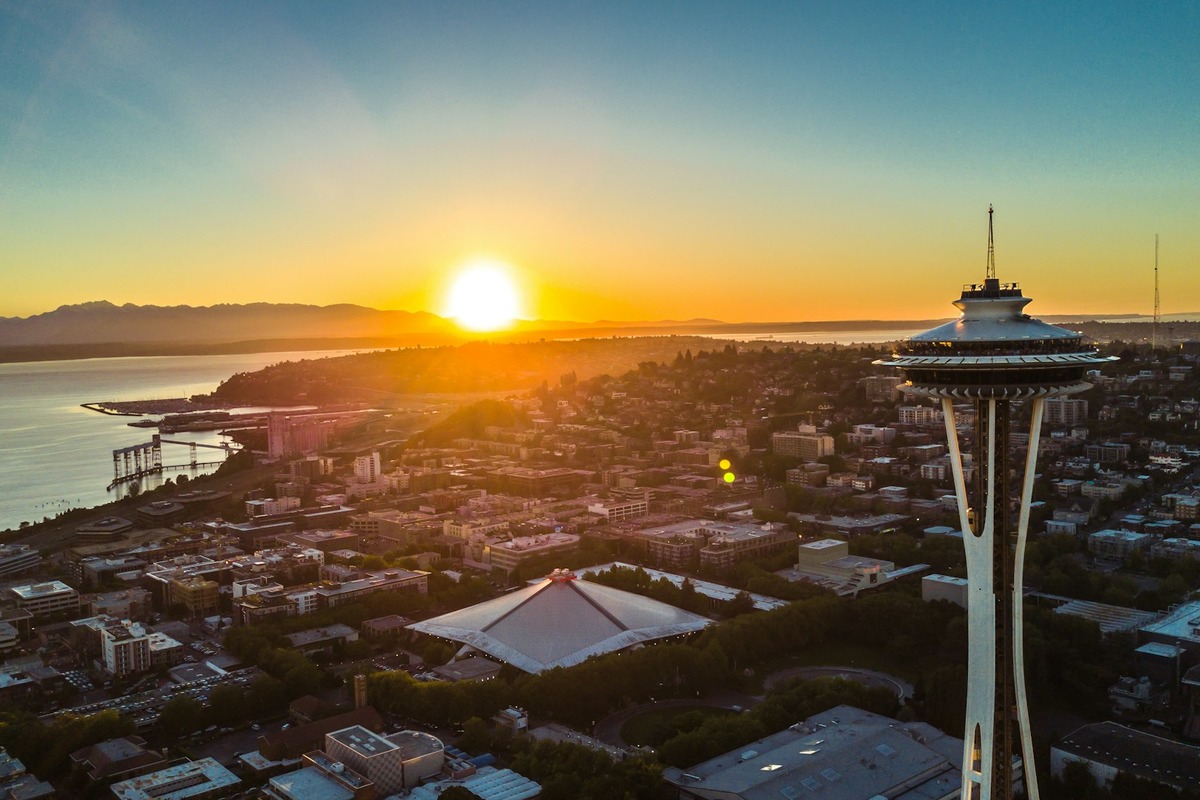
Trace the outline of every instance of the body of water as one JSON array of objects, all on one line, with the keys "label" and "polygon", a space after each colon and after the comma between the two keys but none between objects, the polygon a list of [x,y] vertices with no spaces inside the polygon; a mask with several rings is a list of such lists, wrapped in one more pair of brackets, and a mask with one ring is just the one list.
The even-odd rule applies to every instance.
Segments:
[{"label": "body of water", "polygon": [[724,339],[737,341],[769,343],[773,342],[792,343],[855,345],[860,344],[879,344],[907,338],[927,328],[906,329],[842,330],[769,331],[745,332],[741,333],[699,334],[708,338]]},{"label": "body of water", "polygon": [[[140,357],[0,364],[0,530],[19,527],[22,521],[36,522],[72,508],[91,507],[119,498],[118,490],[105,489],[113,477],[112,450],[149,441],[156,429],[128,427],[138,417],[106,415],[82,408],[81,403],[183,397],[212,391],[222,380],[237,372],[256,370],[281,361],[329,357],[358,351],[316,351],[200,356]],[[163,444],[163,464],[179,465],[190,462],[189,447]],[[180,432],[166,438],[216,444],[223,438],[216,432]],[[182,469],[143,479],[143,488],[151,488],[163,479],[189,473]],[[200,448],[199,461],[219,461],[225,457],[221,450]]]}]

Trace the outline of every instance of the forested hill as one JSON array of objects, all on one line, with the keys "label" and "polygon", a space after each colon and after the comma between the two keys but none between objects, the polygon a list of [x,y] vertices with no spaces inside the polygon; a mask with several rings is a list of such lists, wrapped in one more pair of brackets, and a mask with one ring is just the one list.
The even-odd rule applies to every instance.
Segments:
[{"label": "forested hill", "polygon": [[603,374],[620,375],[646,361],[671,363],[680,352],[723,349],[729,342],[705,337],[665,336],[653,337],[595,339],[509,344],[478,342],[458,346],[380,351],[346,356],[277,364],[253,373],[237,373],[225,381],[209,397],[238,405],[292,405],[299,403],[381,402],[393,395],[435,392],[466,392],[533,389],[545,380],[556,384],[562,375],[572,374],[581,379]]}]

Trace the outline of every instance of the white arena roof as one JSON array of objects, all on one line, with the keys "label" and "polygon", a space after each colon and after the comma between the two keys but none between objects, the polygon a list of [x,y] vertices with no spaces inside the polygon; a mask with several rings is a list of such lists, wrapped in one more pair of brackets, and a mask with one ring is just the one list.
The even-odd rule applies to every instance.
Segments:
[{"label": "white arena roof", "polygon": [[557,573],[536,584],[480,604],[407,626],[411,630],[463,643],[475,649],[530,673],[579,664],[591,656],[614,652],[642,642],[698,631],[713,623],[709,619],[642,596],[576,578],[572,573]]}]

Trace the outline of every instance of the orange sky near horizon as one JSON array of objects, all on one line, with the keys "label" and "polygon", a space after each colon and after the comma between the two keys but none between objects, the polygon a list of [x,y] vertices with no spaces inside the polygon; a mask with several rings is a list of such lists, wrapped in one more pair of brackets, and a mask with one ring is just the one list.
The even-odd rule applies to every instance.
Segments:
[{"label": "orange sky near horizon", "polygon": [[535,5],[517,10],[467,2],[455,9],[348,2],[335,9],[286,3],[153,5],[116,1],[103,4],[12,3],[0,6],[0,69],[7,77],[0,104],[0,316],[27,316],[86,301],[164,305],[273,302],[444,312],[456,271],[479,257],[511,264],[521,318],[586,322],[710,318],[730,322],[947,318],[962,284],[984,278],[988,204],[995,204],[998,276],[1023,285],[1033,315],[1152,313],[1155,233],[1161,234],[1162,313],[1200,312],[1200,138],[1200,10],[1182,3],[1141,8],[1101,1],[1089,13],[874,3],[860,9],[768,2],[752,8],[659,5],[583,8]]}]

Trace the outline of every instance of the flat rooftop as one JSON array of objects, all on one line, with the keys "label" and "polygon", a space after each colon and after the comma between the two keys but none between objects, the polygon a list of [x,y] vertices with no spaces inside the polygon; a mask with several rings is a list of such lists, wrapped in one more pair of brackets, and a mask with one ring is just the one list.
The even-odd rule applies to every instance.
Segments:
[{"label": "flat rooftop", "polygon": [[1200,601],[1194,601],[1181,605],[1159,620],[1143,625],[1139,630],[1143,633],[1171,638],[1196,644],[1200,644]]},{"label": "flat rooftop", "polygon": [[[205,758],[200,760],[186,763],[113,784],[110,789],[118,800],[182,800],[199,795],[205,795],[238,785],[240,779],[212,758]],[[163,791],[173,785],[180,787],[173,790]]]},{"label": "flat rooftop", "polygon": [[1133,630],[1154,620],[1157,615],[1151,612],[1089,601],[1072,600],[1054,609],[1054,613],[1081,617],[1097,623],[1102,633],[1107,634]]},{"label": "flat rooftop", "polygon": [[356,725],[329,733],[328,737],[348,747],[363,756],[368,758],[398,749],[396,744],[360,725]]},{"label": "flat rooftop", "polygon": [[940,574],[932,574],[924,577],[923,580],[938,583],[942,583],[955,586],[968,586],[968,579]]},{"label": "flat rooftop", "polygon": [[305,767],[305,768],[269,779],[271,786],[283,793],[291,800],[353,800],[354,794],[351,790],[343,786],[316,767]]},{"label": "flat rooftop", "polygon": [[1180,788],[1193,788],[1200,784],[1200,748],[1138,731],[1112,722],[1102,722],[1082,726],[1054,745],[1053,749],[1091,761],[1116,767],[1122,771],[1147,779]]},{"label": "flat rooftop", "polygon": [[783,730],[685,770],[666,768],[663,779],[695,796],[713,798],[741,798],[745,800],[777,800],[781,798],[821,797],[860,798],[909,796],[918,797],[945,797],[945,793],[922,791],[940,786],[957,787],[961,780],[959,768],[963,743],[923,723],[903,723],[843,704]]},{"label": "flat rooftop", "polygon": [[301,631],[286,635],[293,647],[302,647],[316,643],[338,638],[354,637],[358,633],[352,628],[339,622],[328,626]]},{"label": "flat rooftop", "polygon": [[406,730],[386,736],[388,742],[401,751],[401,757],[406,761],[445,750],[441,740],[430,734],[416,731]]},{"label": "flat rooftop", "polygon": [[73,588],[66,584],[60,581],[55,580],[41,583],[12,587],[11,591],[23,599],[32,599],[51,595],[59,593],[76,592]]}]

